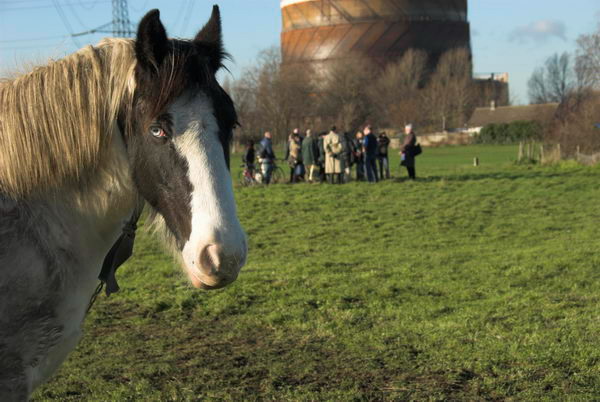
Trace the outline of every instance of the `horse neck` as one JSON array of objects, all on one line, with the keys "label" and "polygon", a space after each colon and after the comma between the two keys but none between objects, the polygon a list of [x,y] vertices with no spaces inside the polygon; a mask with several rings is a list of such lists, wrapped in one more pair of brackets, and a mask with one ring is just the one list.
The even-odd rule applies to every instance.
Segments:
[{"label": "horse neck", "polygon": [[[66,188],[43,202],[45,207],[52,211],[49,215],[51,220],[57,220],[56,226],[69,228],[70,238],[66,240],[66,247],[79,254],[82,259],[89,257],[88,262],[105,255],[121,233],[124,221],[128,219],[135,207],[137,194],[131,180],[125,149],[120,135],[115,135],[110,149],[93,176],[89,179],[85,185],[80,185],[75,188]],[[100,267],[89,267],[95,269]]]}]

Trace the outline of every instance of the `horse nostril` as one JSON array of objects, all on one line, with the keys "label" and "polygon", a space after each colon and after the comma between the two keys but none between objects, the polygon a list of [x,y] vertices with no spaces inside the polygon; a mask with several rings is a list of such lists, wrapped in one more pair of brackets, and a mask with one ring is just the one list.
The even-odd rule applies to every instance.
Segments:
[{"label": "horse nostril", "polygon": [[200,252],[194,260],[191,265],[195,265],[190,272],[190,278],[194,286],[206,289],[216,289],[224,287],[236,279],[245,259],[245,248],[241,256],[232,251],[228,254],[229,248],[221,244],[209,243],[208,245],[200,246]]},{"label": "horse nostril", "polygon": [[220,248],[214,244],[210,244],[202,249],[199,260],[200,264],[200,268],[204,271],[205,274],[210,276],[217,275],[220,267],[221,259],[219,250]]}]

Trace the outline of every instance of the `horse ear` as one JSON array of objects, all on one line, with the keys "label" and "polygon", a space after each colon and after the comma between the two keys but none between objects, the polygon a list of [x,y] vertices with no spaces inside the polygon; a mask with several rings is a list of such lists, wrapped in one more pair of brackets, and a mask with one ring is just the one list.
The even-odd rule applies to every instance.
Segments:
[{"label": "horse ear", "polygon": [[223,48],[221,20],[219,7],[214,4],[211,17],[204,27],[199,31],[194,40],[194,42],[208,57],[210,66],[213,72],[216,72],[222,65],[223,58],[226,56]]},{"label": "horse ear", "polygon": [[138,28],[135,46],[136,58],[143,68],[151,70],[157,70],[168,53],[168,38],[164,27],[160,19],[160,13],[158,9],[153,9],[146,14],[139,23]]}]

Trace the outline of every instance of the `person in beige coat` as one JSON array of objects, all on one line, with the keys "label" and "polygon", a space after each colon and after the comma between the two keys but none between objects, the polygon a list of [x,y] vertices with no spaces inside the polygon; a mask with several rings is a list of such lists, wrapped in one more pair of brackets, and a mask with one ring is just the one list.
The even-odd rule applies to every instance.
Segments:
[{"label": "person in beige coat", "polygon": [[342,160],[343,146],[340,135],[336,133],[336,128],[334,125],[329,133],[324,139],[325,161],[325,172],[330,183],[343,183],[342,174],[344,168]]}]

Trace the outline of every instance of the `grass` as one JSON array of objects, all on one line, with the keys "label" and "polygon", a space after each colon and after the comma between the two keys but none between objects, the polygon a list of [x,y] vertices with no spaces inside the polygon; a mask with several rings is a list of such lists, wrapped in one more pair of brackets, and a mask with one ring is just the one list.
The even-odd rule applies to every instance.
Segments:
[{"label": "grass", "polygon": [[[34,395],[34,400],[437,400],[598,400],[600,396],[600,257],[597,251],[600,189],[598,183],[600,169],[565,165],[547,167],[515,166],[516,147],[481,146],[428,149],[417,159],[417,183],[396,179],[375,185],[354,182],[344,186],[310,185],[235,188],[240,218],[250,240],[250,257],[237,282],[222,291],[207,292],[193,291],[154,238],[140,233],[134,259],[118,272],[122,291],[108,298],[101,296],[85,322],[85,337],[55,378]],[[481,167],[472,167],[473,156],[481,158]]]}]

